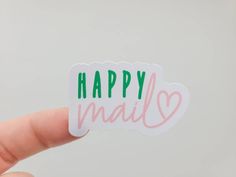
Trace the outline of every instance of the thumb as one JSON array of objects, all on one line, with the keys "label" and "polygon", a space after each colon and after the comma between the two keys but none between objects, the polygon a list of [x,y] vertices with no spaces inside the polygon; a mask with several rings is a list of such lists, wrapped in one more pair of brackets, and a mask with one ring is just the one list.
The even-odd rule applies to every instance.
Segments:
[{"label": "thumb", "polygon": [[32,177],[34,176],[28,173],[22,172],[13,172],[11,173],[7,173],[0,176],[1,177]]}]

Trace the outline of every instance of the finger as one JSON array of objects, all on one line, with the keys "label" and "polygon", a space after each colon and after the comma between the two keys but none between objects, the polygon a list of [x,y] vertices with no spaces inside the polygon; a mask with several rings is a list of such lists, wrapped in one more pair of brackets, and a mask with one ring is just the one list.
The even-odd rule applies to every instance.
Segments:
[{"label": "finger", "polygon": [[68,131],[68,108],[62,108],[60,109],[50,110],[36,113],[0,123],[0,174],[8,169],[20,160],[46,149],[69,142],[76,139],[76,138],[70,135]]},{"label": "finger", "polygon": [[22,172],[13,172],[15,173],[11,173],[5,174],[1,176],[0,177],[32,177],[34,176],[28,173]]}]

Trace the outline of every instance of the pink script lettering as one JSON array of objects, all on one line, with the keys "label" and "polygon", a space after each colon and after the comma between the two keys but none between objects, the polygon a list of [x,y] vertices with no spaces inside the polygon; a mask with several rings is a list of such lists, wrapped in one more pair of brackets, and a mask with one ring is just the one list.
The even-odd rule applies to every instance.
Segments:
[{"label": "pink script lettering", "polygon": [[[97,106],[95,102],[91,102],[83,112],[82,106],[79,102],[78,107],[78,130],[83,126],[85,119],[90,119],[91,122],[94,123],[100,118],[104,124],[108,123],[112,124],[116,122],[120,118],[124,122],[131,122],[133,123],[142,122],[143,126],[150,129],[157,128],[163,125],[175,115],[178,111],[181,105],[182,101],[182,96],[180,92],[176,91],[169,93],[165,90],[160,90],[155,98],[154,92],[156,85],[156,81],[157,77],[156,73],[153,73],[150,78],[145,96],[141,114],[138,116],[136,115],[137,107],[140,101],[137,101],[131,112],[132,113],[127,113],[126,107],[128,103],[124,102],[118,104],[114,108],[110,115],[106,115],[106,111],[104,106]],[[161,116],[161,119],[157,119],[156,121],[152,121],[152,123],[148,122],[147,116],[146,116],[150,108],[150,104],[152,99],[156,99],[155,104],[156,102],[156,107],[159,112]],[[177,101],[174,106],[170,106],[174,97],[176,97]],[[161,98],[164,98],[166,104],[161,104]],[[164,112],[167,108],[168,112]]]}]

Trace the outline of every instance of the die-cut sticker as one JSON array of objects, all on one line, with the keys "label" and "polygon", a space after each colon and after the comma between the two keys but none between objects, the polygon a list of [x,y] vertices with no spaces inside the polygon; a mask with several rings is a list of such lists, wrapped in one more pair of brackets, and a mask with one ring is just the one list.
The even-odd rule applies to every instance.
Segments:
[{"label": "die-cut sticker", "polygon": [[186,111],[189,101],[189,94],[188,89],[181,84],[177,83],[168,83],[163,80],[162,71],[161,67],[157,64],[135,63],[124,63],[126,62],[116,63],[110,62],[106,63],[78,64],[72,67],[69,76],[69,130],[72,135],[80,137],[86,134],[89,130],[109,128],[122,128],[136,130],[149,135],[156,135],[167,130],[175,124],[184,113]]}]

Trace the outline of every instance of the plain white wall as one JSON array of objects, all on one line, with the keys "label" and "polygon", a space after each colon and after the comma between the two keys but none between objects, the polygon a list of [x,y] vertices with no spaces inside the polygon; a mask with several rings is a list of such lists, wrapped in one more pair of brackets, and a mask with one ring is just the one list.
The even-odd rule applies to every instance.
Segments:
[{"label": "plain white wall", "polygon": [[93,131],[86,138],[68,145],[50,150],[34,156],[20,163],[12,169],[28,171],[39,177],[79,177],[141,177],[145,176],[152,177],[236,177],[236,113],[235,109],[236,101],[235,67],[236,63],[236,0],[92,0],[0,0],[0,120],[47,108],[63,106],[67,104],[67,72],[71,65],[80,62],[112,60],[117,61],[142,61],[161,64],[164,69],[166,81],[176,81],[185,84],[191,92],[191,102],[187,112],[180,122],[166,134],[154,137],[145,136],[136,132],[113,130],[115,131]]}]

